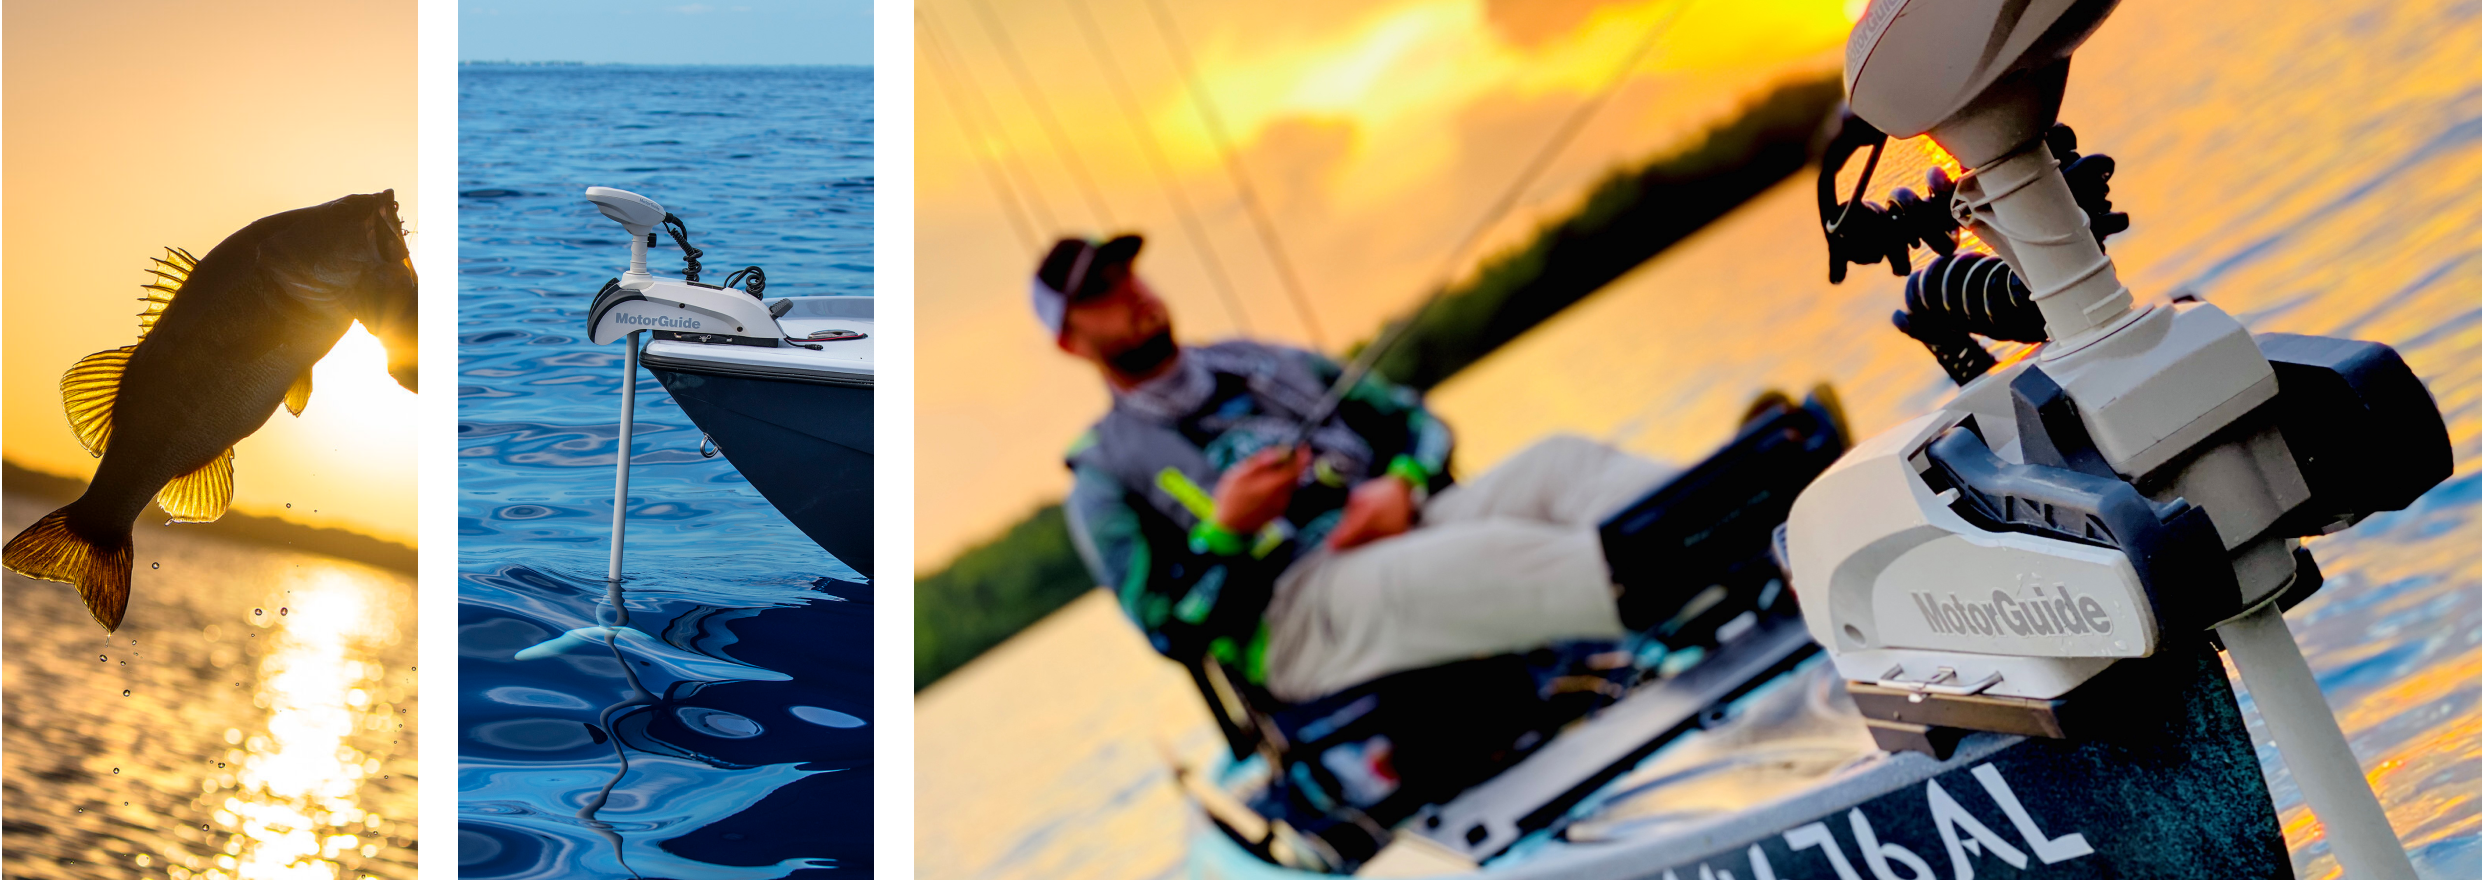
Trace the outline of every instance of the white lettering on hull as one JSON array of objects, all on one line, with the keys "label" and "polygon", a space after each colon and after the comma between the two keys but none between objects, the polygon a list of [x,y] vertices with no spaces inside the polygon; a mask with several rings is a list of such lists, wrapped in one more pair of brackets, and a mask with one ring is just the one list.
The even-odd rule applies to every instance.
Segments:
[{"label": "white lettering on hull", "polygon": [[[1949,862],[1951,880],[1974,880],[1980,864],[1993,869],[2007,865],[2016,872],[2028,869],[2032,853],[2039,863],[2048,865],[2095,853],[2085,836],[2076,830],[2049,837],[1992,764],[1972,767],[1971,775],[2020,836],[2017,846],[1966,810],[1937,780],[1927,780],[1924,790],[1931,821]],[[1818,849],[1820,859],[1802,858],[1793,872],[1782,874],[1757,842],[1745,851],[1751,880],[1799,880],[1834,877],[1838,880],[1879,880],[1939,880],[1941,874],[1927,860],[1900,843],[1882,839],[1860,808],[1847,810],[1847,823],[1861,859],[1851,859],[1825,822],[1816,821],[1784,831],[1779,837],[1794,854]],[[1703,864],[1696,866],[1698,880],[1736,880],[1731,870]],[[1675,870],[1667,870],[1660,880],[1683,880]]]}]

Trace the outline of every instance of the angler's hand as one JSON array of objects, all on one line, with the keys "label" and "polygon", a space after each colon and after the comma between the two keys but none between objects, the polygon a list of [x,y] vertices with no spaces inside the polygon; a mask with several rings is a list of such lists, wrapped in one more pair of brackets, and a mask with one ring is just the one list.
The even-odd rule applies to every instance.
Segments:
[{"label": "angler's hand", "polygon": [[1364,481],[1352,490],[1339,524],[1327,541],[1334,550],[1344,550],[1407,532],[1412,525],[1416,510],[1411,487],[1403,480],[1392,476]]},{"label": "angler's hand", "polygon": [[1221,475],[1215,490],[1215,519],[1220,526],[1238,535],[1249,535],[1256,532],[1283,513],[1312,458],[1307,446],[1293,449],[1265,449],[1228,469]]}]

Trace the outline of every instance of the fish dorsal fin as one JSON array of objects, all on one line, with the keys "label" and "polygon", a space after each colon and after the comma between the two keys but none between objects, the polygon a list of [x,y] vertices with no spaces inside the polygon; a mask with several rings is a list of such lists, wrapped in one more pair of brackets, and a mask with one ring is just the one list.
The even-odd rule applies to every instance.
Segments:
[{"label": "fish dorsal fin", "polygon": [[61,385],[67,416],[77,437],[91,455],[100,457],[106,449],[112,429],[112,411],[122,375],[135,345],[94,353],[80,360],[62,376]]},{"label": "fish dorsal fin", "polygon": [[140,338],[144,338],[196,268],[198,258],[183,249],[168,247],[166,257],[151,259],[155,266],[146,270],[158,280],[142,286],[147,292],[140,300],[147,304],[140,314]]},{"label": "fish dorsal fin", "polygon": [[284,398],[284,406],[292,416],[299,417],[306,407],[312,391],[312,368],[306,366],[302,372],[287,389]]},{"label": "fish dorsal fin", "polygon": [[233,495],[233,450],[229,448],[200,467],[168,483],[155,497],[156,504],[176,522],[202,523],[215,521],[226,512]]}]

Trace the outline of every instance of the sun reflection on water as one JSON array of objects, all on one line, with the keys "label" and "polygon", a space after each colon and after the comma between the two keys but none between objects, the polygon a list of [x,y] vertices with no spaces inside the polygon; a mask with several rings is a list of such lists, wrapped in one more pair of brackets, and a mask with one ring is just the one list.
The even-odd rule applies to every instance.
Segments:
[{"label": "sun reflection on water", "polygon": [[264,731],[246,736],[238,729],[227,730],[229,772],[203,782],[210,791],[229,790],[212,820],[228,839],[213,866],[191,872],[176,864],[169,870],[174,879],[331,880],[344,876],[348,861],[379,855],[382,818],[360,807],[361,788],[384,766],[381,758],[356,749],[350,740],[359,732],[388,729],[397,710],[373,699],[384,668],[368,659],[376,646],[396,631],[395,615],[352,576],[334,570],[310,576],[286,594],[279,613],[254,615],[250,623],[274,642],[259,665],[260,684],[253,703],[267,713]]}]

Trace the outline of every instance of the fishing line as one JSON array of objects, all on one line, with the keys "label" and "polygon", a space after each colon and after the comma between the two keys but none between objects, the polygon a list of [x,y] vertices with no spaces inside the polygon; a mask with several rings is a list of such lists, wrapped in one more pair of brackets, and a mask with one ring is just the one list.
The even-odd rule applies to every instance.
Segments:
[{"label": "fishing line", "polygon": [[1013,41],[985,0],[967,0],[977,13],[1029,106],[1034,110],[1043,129],[1103,228],[1110,228],[1116,225],[1097,186],[1060,125],[1041,89],[1036,86],[1015,49]]},{"label": "fishing line", "polygon": [[[963,82],[974,104],[962,106],[961,116],[972,124],[978,110],[990,124],[990,137],[975,144],[978,149],[989,150],[992,141],[998,141],[1002,147],[998,152],[1004,159],[1006,168],[1015,172],[1037,222],[1043,228],[1060,228],[1033,175],[1027,168],[971,71],[955,61],[947,47],[949,43],[945,30],[928,7],[918,6],[917,11],[918,21],[925,27],[937,76],[944,70],[954,71],[958,81]],[[1033,251],[1041,237],[1030,234],[1028,248]]]},{"label": "fishing line", "polygon": [[1399,342],[1445,296],[1465,253],[1505,217],[1593,116],[1608,103],[1628,76],[1678,21],[1694,0],[1678,0],[1666,18],[1655,24],[1591,99],[1578,107],[1502,193],[1447,258],[1430,293],[1406,320],[1385,325],[1382,338],[1364,348],[1335,382],[1288,448],[1300,445],[1320,425],[1328,420],[1347,393],[1374,368],[1382,354]]},{"label": "fishing line", "polygon": [[1170,15],[1159,0],[1147,0],[1147,4],[1191,96],[1195,108],[1216,147],[1262,243],[1314,348],[1327,349],[1324,335],[1312,312],[1302,285],[1279,239],[1274,225],[1242,165],[1216,106],[1198,76],[1183,40]]},{"label": "fishing line", "polygon": [[1237,332],[1248,336],[1252,330],[1239,296],[1212,247],[1211,240],[1166,159],[1153,129],[1148,126],[1108,42],[1095,22],[1086,0],[1066,0],[1101,67],[1105,70],[1125,120],[1141,145],[1161,188],[1165,191],[1224,305]]},{"label": "fishing line", "polygon": [[[1002,205],[1006,217],[1024,249],[1032,251],[1039,247],[1040,240],[1003,171],[985,148],[987,143],[966,111],[948,78],[936,50],[929,65],[932,69],[932,79],[942,94],[968,148]],[[919,28],[927,30],[922,40],[928,45],[934,41],[924,20],[922,10],[918,8],[916,18]]]}]

